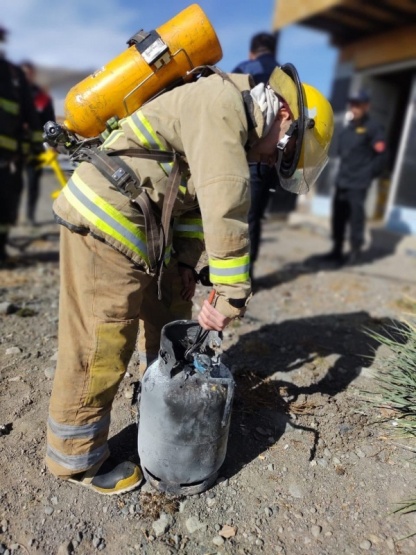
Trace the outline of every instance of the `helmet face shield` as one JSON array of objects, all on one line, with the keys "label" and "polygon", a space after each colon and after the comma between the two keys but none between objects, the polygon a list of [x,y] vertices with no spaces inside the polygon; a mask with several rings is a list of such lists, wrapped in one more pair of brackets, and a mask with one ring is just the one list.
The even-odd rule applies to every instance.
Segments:
[{"label": "helmet face shield", "polygon": [[275,92],[286,100],[292,113],[293,119],[290,128],[277,145],[278,153],[276,168],[282,188],[296,194],[306,194],[316,181],[328,162],[328,151],[333,132],[333,113],[330,104],[318,90],[306,84],[301,83],[295,67],[291,64],[286,64],[280,68],[276,68],[270,79],[270,85]]},{"label": "helmet face shield", "polygon": [[291,176],[284,176],[280,170],[282,158],[284,157],[283,151],[280,155],[276,167],[280,180],[281,187],[290,192],[298,194],[303,194],[307,193],[316,181],[328,162],[327,150],[323,148],[316,138],[312,129],[305,129],[303,139],[303,145],[299,162],[297,167]]}]

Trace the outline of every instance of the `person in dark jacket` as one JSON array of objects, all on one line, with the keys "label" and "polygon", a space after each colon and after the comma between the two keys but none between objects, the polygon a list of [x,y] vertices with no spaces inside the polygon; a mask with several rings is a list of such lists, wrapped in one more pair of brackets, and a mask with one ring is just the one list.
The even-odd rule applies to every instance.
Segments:
[{"label": "person in dark jacket", "polygon": [[[250,244],[250,273],[252,280],[254,277],[254,264],[258,256],[259,247],[261,238],[261,226],[267,206],[269,202],[270,192],[276,189],[279,185],[277,173],[274,167],[270,167],[265,164],[250,164],[250,178],[251,202],[248,217]],[[264,87],[275,67],[278,66],[275,55],[276,47],[276,38],[274,35],[264,32],[253,35],[250,44],[249,59],[240,63],[234,68],[233,73],[239,73],[250,74],[253,78],[257,86]]]},{"label": "person in dark jacket", "polygon": [[[21,66],[30,85],[33,101],[39,117],[42,128],[49,121],[55,121],[55,115],[52,98],[47,92],[36,83],[36,69],[34,65],[31,61],[23,61]],[[26,166],[27,188],[27,194],[26,217],[28,222],[33,225],[35,224],[35,216],[39,193],[40,183],[43,170],[35,158],[28,160]]]},{"label": "person in dark jacket", "polygon": [[[7,257],[6,246],[10,229],[16,222],[22,185],[23,146],[24,134],[29,135],[29,148],[32,154],[36,155],[43,150],[42,130],[32,98],[29,85],[21,68],[8,61],[3,53],[0,53],[0,265],[5,265]],[[0,26],[0,49],[6,39],[7,30]]]},{"label": "person in dark jacket", "polygon": [[[349,122],[341,132],[339,137],[338,152],[340,159],[340,165],[335,185],[336,189],[333,201],[331,221],[333,249],[322,259],[341,264],[345,262],[354,263],[359,260],[362,247],[364,243],[365,219],[365,202],[372,180],[382,172],[385,158],[386,144],[383,126],[369,116],[370,98],[368,91],[362,90],[349,97]],[[347,226],[349,226],[349,233],[350,251],[346,259],[343,250]]]}]

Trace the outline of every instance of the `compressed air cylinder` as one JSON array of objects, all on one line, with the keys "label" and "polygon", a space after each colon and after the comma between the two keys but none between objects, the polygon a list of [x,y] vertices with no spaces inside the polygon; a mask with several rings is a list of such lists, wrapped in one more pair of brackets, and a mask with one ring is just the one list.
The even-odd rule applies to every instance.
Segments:
[{"label": "compressed air cylinder", "polygon": [[97,136],[105,130],[107,121],[113,117],[123,118],[134,112],[146,101],[182,77],[190,70],[197,66],[215,64],[222,58],[222,50],[214,29],[203,11],[196,3],[188,7],[166,23],[150,33],[140,31],[128,42],[131,46],[103,67],[73,87],[66,96],[64,110],[64,126],[67,130],[87,138]]}]

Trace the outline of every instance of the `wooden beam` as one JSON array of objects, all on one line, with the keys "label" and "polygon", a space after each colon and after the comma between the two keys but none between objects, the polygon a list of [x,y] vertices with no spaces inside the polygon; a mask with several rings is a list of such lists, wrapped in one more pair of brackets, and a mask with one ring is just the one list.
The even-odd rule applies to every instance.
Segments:
[{"label": "wooden beam", "polygon": [[325,19],[332,20],[348,28],[371,32],[377,28],[372,21],[366,18],[359,14],[355,14],[351,15],[337,11],[337,9],[333,9],[322,14]]},{"label": "wooden beam", "polygon": [[351,8],[358,17],[369,16],[374,19],[393,25],[409,23],[405,14],[399,14],[392,11],[386,6],[383,6],[382,2],[375,5],[368,2],[364,3],[359,0],[348,0],[348,3],[346,4],[344,9],[349,11]]},{"label": "wooden beam", "polygon": [[411,59],[416,59],[416,42],[414,38],[416,35],[416,25],[406,27],[402,27],[386,33],[358,41],[343,48],[340,57],[341,62],[349,61],[354,64],[355,69],[360,70],[375,66],[404,61]]},{"label": "wooden beam", "polygon": [[391,7],[395,9],[409,14],[409,17],[412,17],[412,15],[416,14],[416,4],[414,1],[410,0],[382,0],[382,3],[393,6]]},{"label": "wooden beam", "polygon": [[279,30],[288,25],[295,23],[300,23],[304,20],[318,13],[329,9],[335,6],[344,4],[346,0],[276,0],[272,24],[273,26],[273,30]]}]

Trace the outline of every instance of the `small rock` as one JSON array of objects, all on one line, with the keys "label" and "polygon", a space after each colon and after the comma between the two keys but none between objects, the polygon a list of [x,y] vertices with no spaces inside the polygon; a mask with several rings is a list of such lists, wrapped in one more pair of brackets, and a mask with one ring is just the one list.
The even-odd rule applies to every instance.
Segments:
[{"label": "small rock", "polygon": [[47,379],[53,379],[55,374],[55,367],[50,367],[44,370],[44,374]]},{"label": "small rock", "polygon": [[7,348],[5,354],[8,355],[12,355],[19,354],[22,352],[20,348],[16,346],[12,347]]},{"label": "small rock", "polygon": [[57,555],[70,555],[73,551],[73,547],[72,542],[68,542],[70,543],[65,543],[60,545],[57,551]]},{"label": "small rock", "polygon": [[179,503],[179,513],[183,513],[185,510],[186,506],[188,502],[189,501],[185,500]]},{"label": "small rock", "polygon": [[209,508],[211,508],[215,506],[217,502],[216,498],[207,498],[206,503]]},{"label": "small rock", "polygon": [[134,387],[132,386],[125,390],[124,395],[125,398],[128,399],[132,399],[134,395]]},{"label": "small rock", "polygon": [[46,506],[44,509],[45,514],[49,516],[53,514],[54,510],[54,508],[50,506]]},{"label": "small rock", "polygon": [[225,542],[225,540],[220,536],[218,535],[214,537],[212,541],[214,544],[215,545],[219,547],[223,545]]},{"label": "small rock", "polygon": [[187,519],[185,524],[187,529],[189,533],[193,533],[200,530],[206,530],[208,526],[204,523],[200,522],[198,518],[193,516]]},{"label": "small rock", "polygon": [[237,532],[237,528],[236,526],[224,525],[220,531],[219,530],[219,535],[227,539],[235,536]]},{"label": "small rock", "polygon": [[321,526],[317,525],[313,525],[311,528],[311,534],[316,538],[321,534],[322,528]]},{"label": "small rock", "polygon": [[271,517],[273,515],[273,511],[270,507],[266,507],[264,511],[267,517]]},{"label": "small rock", "polygon": [[372,543],[368,540],[364,540],[364,541],[360,543],[359,547],[363,550],[370,550],[372,545]]},{"label": "small rock", "polygon": [[165,513],[161,513],[160,518],[152,523],[152,527],[155,533],[156,537],[160,537],[161,536],[168,531],[172,524],[173,520],[171,516]]},{"label": "small rock", "polygon": [[12,303],[6,301],[0,303],[0,314],[6,315],[11,314],[17,311],[18,309],[18,307]]},{"label": "small rock", "polygon": [[[12,425],[11,423],[9,424],[4,424],[0,425],[0,437],[3,436],[8,435],[12,429]],[[2,521],[0,524],[0,531],[1,531],[5,532],[7,529],[7,523],[6,521]],[[6,528],[4,527],[5,525],[6,527]]]}]

